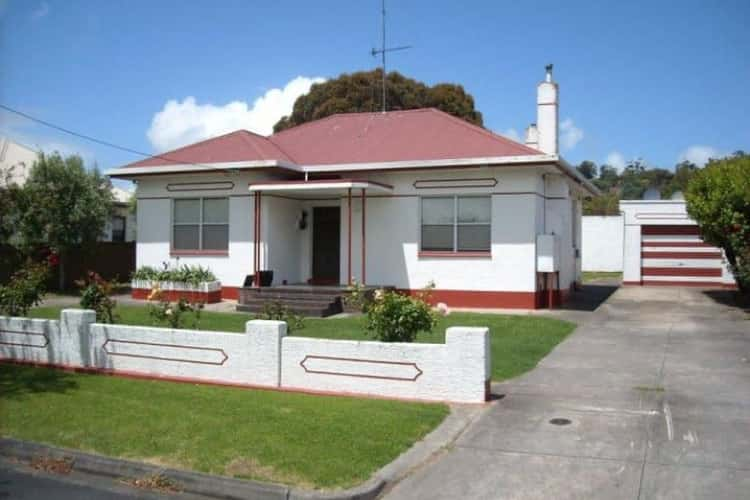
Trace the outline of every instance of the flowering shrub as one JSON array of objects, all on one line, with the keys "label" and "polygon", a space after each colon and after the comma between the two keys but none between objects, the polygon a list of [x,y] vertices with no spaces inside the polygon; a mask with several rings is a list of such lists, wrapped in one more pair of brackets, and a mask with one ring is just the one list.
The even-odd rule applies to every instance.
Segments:
[{"label": "flowering shrub", "polygon": [[116,301],[111,298],[114,288],[114,284],[104,279],[96,272],[89,271],[84,280],[76,281],[76,285],[81,289],[81,298],[80,305],[86,309],[91,309],[95,311],[98,322],[107,323],[115,323],[117,319],[117,315],[114,311],[116,306]]},{"label": "flowering shrub", "polygon": [[151,303],[148,307],[150,316],[156,325],[160,325],[165,324],[174,329],[185,328],[188,317],[192,317],[192,321],[188,326],[192,328],[199,328],[201,313],[204,307],[204,302],[191,302],[184,298],[181,298],[174,303],[167,300],[165,295],[156,284],[146,300],[157,302],[155,304]]},{"label": "flowering shrub", "polygon": [[183,282],[197,285],[202,282],[216,281],[216,277],[210,270],[199,265],[192,266],[188,265],[184,265],[176,267],[170,267],[168,262],[164,262],[160,270],[150,266],[142,266],[135,271],[131,277],[133,280],[144,281],[158,281]]},{"label": "flowering shrub", "polygon": [[431,332],[437,321],[436,315],[428,301],[430,286],[415,297],[410,297],[395,291],[387,290],[377,290],[372,301],[365,306],[366,320],[366,330],[377,339],[386,342],[413,342],[419,332]]},{"label": "flowering shrub", "polygon": [[257,319],[283,321],[287,323],[287,332],[291,334],[291,332],[304,328],[304,318],[290,310],[279,301],[271,301],[264,303],[262,311],[257,315]]},{"label": "flowering shrub", "polygon": [[29,309],[41,302],[46,291],[46,281],[50,270],[46,264],[34,263],[29,262],[12,275],[8,284],[0,285],[0,314],[12,316],[23,316],[27,315]]}]

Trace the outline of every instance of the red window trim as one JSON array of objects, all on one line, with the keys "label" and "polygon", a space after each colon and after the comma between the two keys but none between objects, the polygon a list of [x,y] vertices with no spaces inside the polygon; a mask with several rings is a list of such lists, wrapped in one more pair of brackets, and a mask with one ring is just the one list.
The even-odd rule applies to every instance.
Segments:
[{"label": "red window trim", "polygon": [[170,250],[170,256],[228,256],[229,254],[228,250],[175,250],[174,249]]},{"label": "red window trim", "polygon": [[460,251],[456,252],[452,251],[418,251],[418,258],[491,258],[492,256],[491,251]]}]

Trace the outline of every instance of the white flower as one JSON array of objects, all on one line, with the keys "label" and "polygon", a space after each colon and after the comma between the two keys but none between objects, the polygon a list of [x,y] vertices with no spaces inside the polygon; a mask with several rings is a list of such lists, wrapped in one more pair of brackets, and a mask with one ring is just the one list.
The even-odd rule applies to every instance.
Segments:
[{"label": "white flower", "polygon": [[170,316],[174,313],[173,312],[171,308],[169,308],[165,310],[165,315]]},{"label": "white flower", "polygon": [[374,299],[376,300],[380,300],[382,299],[384,295],[384,291],[381,289],[379,289],[375,291],[374,295]]},{"label": "white flower", "polygon": [[435,308],[440,315],[445,316],[449,315],[450,313],[449,307],[445,303],[441,302],[437,304]]}]

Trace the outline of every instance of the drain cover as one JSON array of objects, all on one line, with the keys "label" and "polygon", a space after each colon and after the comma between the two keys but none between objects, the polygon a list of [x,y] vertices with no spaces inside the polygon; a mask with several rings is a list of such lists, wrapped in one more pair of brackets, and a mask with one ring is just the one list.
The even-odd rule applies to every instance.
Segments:
[{"label": "drain cover", "polygon": [[562,426],[571,424],[573,422],[569,419],[565,418],[554,418],[550,420],[549,419],[549,423],[555,425]]}]

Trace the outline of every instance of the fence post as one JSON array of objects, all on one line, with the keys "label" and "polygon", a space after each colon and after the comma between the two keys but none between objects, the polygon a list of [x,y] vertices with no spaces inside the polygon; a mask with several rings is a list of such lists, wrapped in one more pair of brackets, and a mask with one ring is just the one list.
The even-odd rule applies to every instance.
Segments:
[{"label": "fence post", "polygon": [[67,365],[85,367],[93,366],[93,357],[90,327],[96,320],[96,314],[94,310],[71,309],[65,309],[61,311],[59,346],[53,346],[53,350],[57,353],[55,362]]},{"label": "fence post", "polygon": [[246,333],[249,351],[248,356],[253,367],[253,371],[257,374],[256,383],[274,387],[279,387],[281,383],[281,349],[282,339],[286,336],[287,324],[282,321],[260,320],[251,320],[246,323]]},{"label": "fence post", "polygon": [[446,329],[446,345],[451,355],[451,376],[455,378],[455,390],[460,393],[455,399],[461,399],[475,402],[488,401],[490,397],[491,365],[491,356],[489,332],[488,327],[465,327],[457,326]]}]

